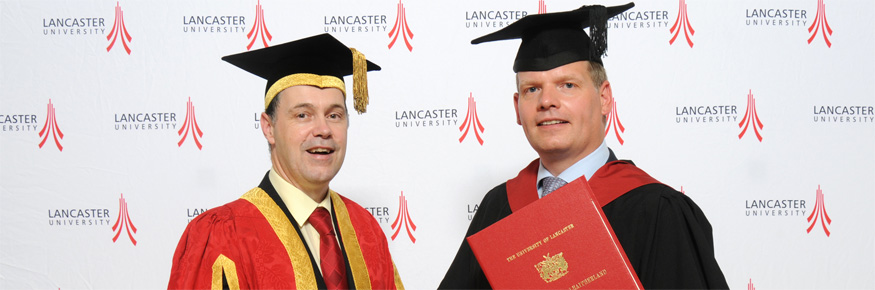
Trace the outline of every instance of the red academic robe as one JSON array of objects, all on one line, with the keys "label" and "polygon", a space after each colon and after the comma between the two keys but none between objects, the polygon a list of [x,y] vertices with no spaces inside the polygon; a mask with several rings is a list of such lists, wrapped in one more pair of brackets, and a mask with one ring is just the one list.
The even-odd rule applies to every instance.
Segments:
[{"label": "red academic robe", "polygon": [[[266,175],[261,184],[243,195],[240,199],[202,213],[189,223],[179,242],[174,256],[168,289],[220,289],[226,287],[233,289],[325,289],[325,284],[296,224]],[[382,229],[370,213],[354,202],[330,190],[336,226],[347,267],[347,275],[351,289],[404,289],[390,254],[387,241]]]}]

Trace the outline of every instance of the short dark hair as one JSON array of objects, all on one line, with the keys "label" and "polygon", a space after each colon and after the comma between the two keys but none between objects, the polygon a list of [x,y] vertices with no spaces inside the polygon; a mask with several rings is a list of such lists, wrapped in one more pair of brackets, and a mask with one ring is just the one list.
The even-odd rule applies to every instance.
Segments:
[{"label": "short dark hair", "polygon": [[272,122],[275,117],[276,113],[276,108],[279,106],[280,94],[277,94],[272,100],[269,104],[267,108],[266,107],[265,112],[271,119]]},{"label": "short dark hair", "polygon": [[597,90],[600,90],[601,84],[608,80],[607,76],[606,71],[603,65],[593,61],[589,61],[589,70],[590,76]]},{"label": "short dark hair", "polygon": [[[600,93],[601,85],[607,80],[607,76],[606,71],[603,65],[596,62],[589,61],[589,72],[591,80],[592,80],[597,91]],[[607,116],[602,115],[602,120],[605,125],[607,122]]]},{"label": "short dark hair", "polygon": [[[269,122],[273,125],[275,122],[276,114],[276,110],[279,105],[280,99],[281,99],[279,94],[277,94],[271,101],[265,111],[269,118],[268,122]],[[268,143],[268,147],[269,151],[271,150],[271,146],[269,142]]]}]

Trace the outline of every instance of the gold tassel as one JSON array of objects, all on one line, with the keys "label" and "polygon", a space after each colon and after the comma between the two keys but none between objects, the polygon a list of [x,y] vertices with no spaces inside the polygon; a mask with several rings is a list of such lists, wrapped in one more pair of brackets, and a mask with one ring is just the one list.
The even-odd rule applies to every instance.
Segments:
[{"label": "gold tassel", "polygon": [[353,83],[354,105],[355,110],[360,114],[365,113],[369,100],[367,84],[367,62],[364,54],[354,48],[350,48],[353,56]]}]

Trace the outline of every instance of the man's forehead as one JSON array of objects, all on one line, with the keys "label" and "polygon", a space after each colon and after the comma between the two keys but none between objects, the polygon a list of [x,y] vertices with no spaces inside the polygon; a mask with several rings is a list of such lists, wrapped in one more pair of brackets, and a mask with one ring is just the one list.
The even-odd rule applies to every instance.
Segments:
[{"label": "man's forehead", "polygon": [[278,95],[282,96],[283,101],[288,100],[289,105],[296,107],[302,104],[308,104],[315,107],[318,103],[321,106],[338,106],[345,107],[345,97],[339,89],[335,88],[320,88],[315,86],[303,85],[297,85],[285,89]]},{"label": "man's forehead", "polygon": [[520,82],[524,82],[533,77],[548,77],[571,78],[584,78],[588,75],[590,68],[588,61],[581,61],[572,63],[571,63],[545,71],[521,71],[516,73],[517,81]]},{"label": "man's forehead", "polygon": [[338,96],[343,99],[345,99],[343,92],[339,89],[332,87],[321,88],[321,87],[309,85],[295,85],[287,88],[280,92],[280,94],[288,96],[319,96],[331,98],[332,97]]}]

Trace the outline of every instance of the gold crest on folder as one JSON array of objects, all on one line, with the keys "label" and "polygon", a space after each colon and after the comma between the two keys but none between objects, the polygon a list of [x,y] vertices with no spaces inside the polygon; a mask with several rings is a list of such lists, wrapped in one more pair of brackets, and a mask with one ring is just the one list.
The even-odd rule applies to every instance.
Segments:
[{"label": "gold crest on folder", "polygon": [[561,252],[551,257],[548,252],[548,254],[544,256],[545,260],[540,262],[534,266],[540,275],[543,280],[548,283],[555,281],[564,276],[568,273],[568,265]]}]

